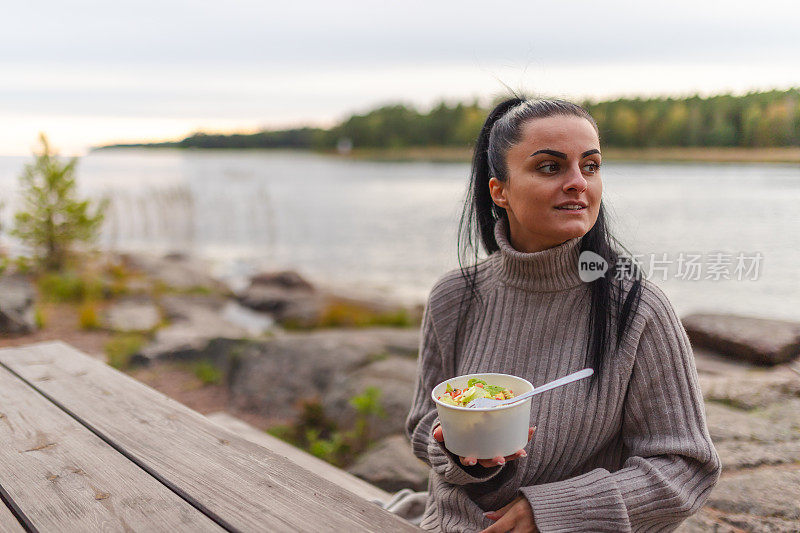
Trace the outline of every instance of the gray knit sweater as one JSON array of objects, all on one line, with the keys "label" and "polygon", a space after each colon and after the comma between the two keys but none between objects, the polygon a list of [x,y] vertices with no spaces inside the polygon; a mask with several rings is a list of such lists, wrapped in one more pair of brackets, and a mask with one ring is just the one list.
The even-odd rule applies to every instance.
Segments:
[{"label": "gray knit sweater", "polygon": [[431,435],[439,420],[429,393],[437,383],[455,376],[479,372],[511,373],[538,385],[584,368],[590,304],[589,286],[578,277],[579,237],[539,253],[520,253],[510,246],[506,221],[500,221],[494,230],[500,250],[479,263],[476,282],[483,301],[474,303],[456,337],[460,300],[467,287],[457,269],[447,274],[433,287],[424,315],[416,392],[406,426],[415,454],[431,466],[428,500],[421,527],[435,531],[478,531],[493,524],[482,512],[499,509],[521,493],[529,500],[539,531],[671,531],[702,506],[720,475],[721,463],[708,433],[692,350],[685,331],[668,299],[659,288],[643,279],[642,301],[618,350],[604,362],[598,385],[590,390],[589,378],[546,393],[533,399],[530,424],[538,427],[524,457],[498,467],[464,466]]}]

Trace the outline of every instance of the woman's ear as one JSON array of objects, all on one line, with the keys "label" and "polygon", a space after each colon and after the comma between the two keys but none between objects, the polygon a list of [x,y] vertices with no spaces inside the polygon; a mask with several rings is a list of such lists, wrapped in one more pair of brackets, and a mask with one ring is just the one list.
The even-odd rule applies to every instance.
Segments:
[{"label": "woman's ear", "polygon": [[505,191],[505,183],[500,181],[495,177],[491,177],[489,181],[489,185],[490,193],[492,199],[494,203],[500,207],[504,208],[508,208],[508,202],[506,198]]}]

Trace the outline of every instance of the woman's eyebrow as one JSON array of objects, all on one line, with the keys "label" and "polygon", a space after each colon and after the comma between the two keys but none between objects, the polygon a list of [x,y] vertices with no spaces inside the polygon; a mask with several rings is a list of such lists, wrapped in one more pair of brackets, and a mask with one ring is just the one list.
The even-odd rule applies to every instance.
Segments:
[{"label": "woman's eyebrow", "polygon": [[[565,153],[549,149],[542,149],[533,153],[528,157],[532,157],[538,154],[543,153],[566,160],[567,156]],[[600,154],[600,151],[597,149],[592,149],[582,153],[580,157],[582,158],[594,154]]]},{"label": "woman's eyebrow", "polygon": [[528,157],[532,157],[538,154],[543,153],[566,160],[568,156],[564,153],[557,151],[549,149],[543,149],[535,152]]}]

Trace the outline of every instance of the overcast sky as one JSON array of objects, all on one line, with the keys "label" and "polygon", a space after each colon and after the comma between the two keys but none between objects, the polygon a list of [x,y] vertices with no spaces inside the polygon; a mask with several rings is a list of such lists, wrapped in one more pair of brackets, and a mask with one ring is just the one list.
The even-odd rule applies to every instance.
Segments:
[{"label": "overcast sky", "polygon": [[142,0],[135,2],[73,1],[15,2],[4,6],[0,29],[0,154],[28,154],[43,130],[63,153],[83,153],[88,146],[112,142],[181,138],[194,131],[242,131],[307,124],[328,125],[356,111],[399,100],[425,108],[440,99],[489,98],[510,89],[567,98],[731,92],[800,86],[800,2],[763,0],[758,2],[682,0],[660,3],[621,0],[560,2],[454,1],[202,1]]}]

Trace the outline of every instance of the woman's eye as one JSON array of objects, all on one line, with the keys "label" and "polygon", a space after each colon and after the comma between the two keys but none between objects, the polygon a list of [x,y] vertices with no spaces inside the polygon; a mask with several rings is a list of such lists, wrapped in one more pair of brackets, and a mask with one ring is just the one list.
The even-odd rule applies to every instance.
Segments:
[{"label": "woman's eye", "polygon": [[594,162],[590,162],[583,166],[585,171],[593,173],[597,172],[599,170],[600,166],[598,163]]},{"label": "woman's eye", "polygon": [[553,162],[547,162],[537,167],[537,170],[547,173],[554,173],[558,171],[558,167],[557,163]]}]

